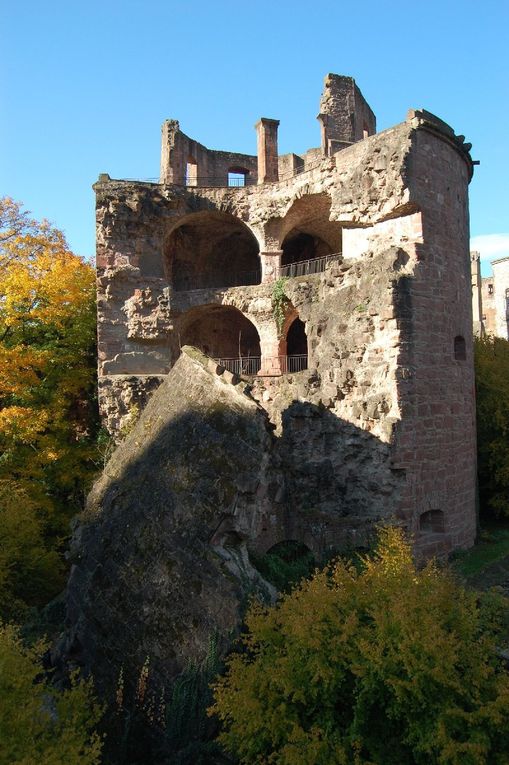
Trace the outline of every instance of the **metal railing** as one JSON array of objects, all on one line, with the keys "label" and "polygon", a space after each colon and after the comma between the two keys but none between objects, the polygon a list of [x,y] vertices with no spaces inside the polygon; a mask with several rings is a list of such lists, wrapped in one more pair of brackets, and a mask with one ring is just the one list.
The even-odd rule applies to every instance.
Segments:
[{"label": "metal railing", "polygon": [[341,253],[334,253],[334,254],[297,262],[281,266],[278,270],[278,277],[295,277],[316,274],[324,272],[328,263],[333,259],[341,256]]},{"label": "metal railing", "polygon": [[250,176],[246,176],[243,178],[226,178],[223,176],[199,176],[196,178],[186,178],[181,182],[175,182],[171,185],[182,185],[188,188],[219,188],[240,188],[248,186],[252,186],[257,184],[257,178]]},{"label": "metal railing", "polygon": [[261,281],[261,269],[253,271],[243,271],[231,274],[223,274],[219,276],[209,275],[201,275],[196,278],[189,277],[177,279],[174,285],[176,291],[195,291],[205,289],[227,289],[233,287],[258,285]]},{"label": "metal railing", "polygon": [[307,354],[296,354],[291,355],[272,357],[263,359],[263,370],[261,357],[221,358],[215,358],[216,363],[233,373],[240,376],[253,376],[257,375],[266,376],[277,376],[285,374],[296,373],[307,369],[308,362],[308,358]]},{"label": "metal railing", "polygon": [[261,357],[242,357],[240,358],[215,358],[214,360],[221,366],[233,373],[240,376],[244,375],[251,376],[257,375],[261,367]]}]

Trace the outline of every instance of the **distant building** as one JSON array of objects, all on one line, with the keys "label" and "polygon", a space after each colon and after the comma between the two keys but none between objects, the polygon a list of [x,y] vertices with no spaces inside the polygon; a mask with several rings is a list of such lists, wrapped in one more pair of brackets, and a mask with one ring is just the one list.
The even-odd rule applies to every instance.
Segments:
[{"label": "distant building", "polygon": [[474,333],[479,336],[486,334],[509,339],[509,256],[491,261],[493,275],[489,277],[481,277],[480,270],[480,254],[476,252],[471,252],[473,315]]}]

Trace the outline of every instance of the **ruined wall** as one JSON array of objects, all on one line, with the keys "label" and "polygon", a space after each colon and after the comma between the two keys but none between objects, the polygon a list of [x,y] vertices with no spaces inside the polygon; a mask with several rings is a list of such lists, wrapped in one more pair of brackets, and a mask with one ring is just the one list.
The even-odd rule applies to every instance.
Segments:
[{"label": "ruined wall", "polygon": [[228,171],[245,170],[247,174],[246,183],[256,183],[258,168],[257,157],[238,153],[212,150],[184,134],[180,129],[178,121],[174,120],[166,120],[162,127],[162,144],[160,174],[161,183],[170,183],[182,185],[222,187],[228,185]]}]

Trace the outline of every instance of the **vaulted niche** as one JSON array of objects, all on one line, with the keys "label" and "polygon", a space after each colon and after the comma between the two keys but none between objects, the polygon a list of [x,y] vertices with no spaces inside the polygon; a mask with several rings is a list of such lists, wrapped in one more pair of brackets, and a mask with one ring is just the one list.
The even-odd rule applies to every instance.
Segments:
[{"label": "vaulted niche", "polygon": [[261,273],[258,242],[252,233],[242,221],[229,214],[216,212],[201,212],[188,215],[179,221],[167,238],[165,249],[165,267],[169,281],[177,291],[211,288],[223,288],[260,283]]},{"label": "vaulted niche", "polygon": [[279,347],[279,362],[280,372],[283,374],[299,372],[308,368],[308,352],[307,337],[304,323],[297,315],[290,323],[286,332],[280,340]]},{"label": "vaulted niche", "polygon": [[300,318],[296,318],[290,326],[286,336],[287,348],[287,356],[303,355],[307,356],[308,351],[307,344],[307,338],[304,324]]},{"label": "vaulted niche", "polygon": [[183,317],[179,333],[181,344],[195,346],[207,355],[217,360],[233,372],[240,374],[256,374],[260,368],[260,360],[261,354],[259,333],[253,323],[249,320],[237,309],[231,306],[208,305],[200,307],[192,310]]},{"label": "vaulted niche", "polygon": [[[329,220],[330,210],[330,198],[324,194],[315,194],[302,197],[293,204],[284,219],[281,231],[282,266],[284,267],[324,258],[332,254],[340,253],[342,248],[342,235],[340,223]],[[290,269],[283,275],[294,276],[317,272],[311,264],[310,269]],[[324,270],[320,267],[318,271]]]}]

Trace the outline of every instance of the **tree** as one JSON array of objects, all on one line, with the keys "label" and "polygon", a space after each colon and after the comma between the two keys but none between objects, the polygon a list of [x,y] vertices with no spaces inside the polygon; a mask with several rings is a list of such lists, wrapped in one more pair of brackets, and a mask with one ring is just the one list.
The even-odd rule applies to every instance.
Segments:
[{"label": "tree", "polygon": [[11,765],[31,765],[37,763],[48,765],[96,765],[100,762],[101,740],[93,730],[100,717],[101,710],[94,700],[91,684],[74,681],[68,690],[59,692],[41,679],[40,655],[44,647],[26,648],[22,643],[15,627],[0,625],[0,734],[0,762]]},{"label": "tree", "polygon": [[227,674],[215,685],[215,703],[210,712],[218,715],[224,727],[218,740],[244,763],[272,763],[276,765],[395,765],[480,765],[509,763],[509,679],[495,648],[507,601],[492,596],[480,605],[475,594],[459,587],[449,573],[432,562],[419,571],[412,562],[411,547],[398,529],[382,530],[375,553],[362,559],[359,567],[342,560],[300,585],[274,607],[253,606],[249,613],[241,651],[229,658]]},{"label": "tree", "polygon": [[[54,594],[63,583],[56,584],[54,556],[45,554],[60,549],[61,540],[67,533],[69,519],[80,507],[84,487],[94,468],[94,414],[90,402],[93,395],[95,371],[95,284],[93,268],[69,250],[63,234],[46,222],[33,221],[12,199],[0,199],[0,456],[0,536],[15,525],[24,540],[12,539],[11,551],[17,549],[12,559],[4,562],[4,568],[20,570],[35,571],[31,564],[25,565],[29,558],[27,546],[29,537],[40,551],[40,566],[48,565],[46,581],[54,583]],[[40,588],[40,567],[34,582],[24,581],[25,591],[31,591],[31,600],[43,603],[49,588]],[[22,563],[18,554],[23,547],[28,558]],[[17,521],[12,495],[19,501]],[[27,599],[13,593],[18,604]]]},{"label": "tree", "polygon": [[475,340],[476,393],[477,403],[478,471],[481,506],[481,512],[498,515],[509,515],[509,341],[494,336]]}]

